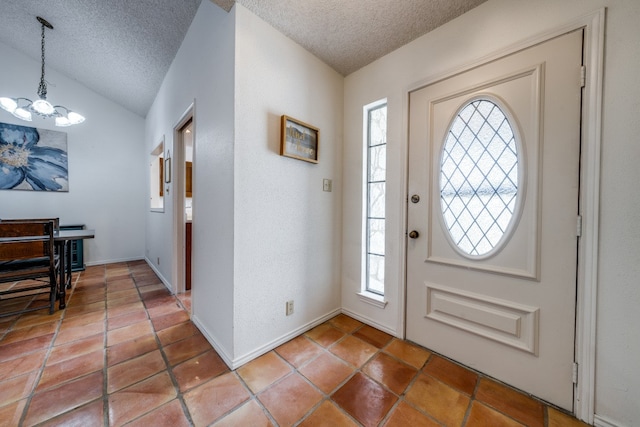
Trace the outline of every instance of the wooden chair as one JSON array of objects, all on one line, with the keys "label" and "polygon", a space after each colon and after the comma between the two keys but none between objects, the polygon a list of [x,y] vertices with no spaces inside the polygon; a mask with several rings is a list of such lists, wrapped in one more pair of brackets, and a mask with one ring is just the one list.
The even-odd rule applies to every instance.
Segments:
[{"label": "wooden chair", "polygon": [[[59,218],[30,218],[26,219],[0,219],[0,222],[9,223],[37,222],[47,222],[52,221],[54,225],[54,236],[60,229],[60,222]],[[63,256],[64,250],[64,246],[61,244],[57,244],[54,241],[54,251],[56,259],[56,270],[58,274],[59,279],[58,284],[62,283],[62,276],[59,269],[60,261],[60,256]]]},{"label": "wooden chair", "polygon": [[56,258],[54,246],[54,236],[55,220],[26,220],[6,221],[2,220],[0,224],[0,302],[21,297],[48,294],[48,304],[33,306],[29,305],[19,308],[0,313],[1,317],[49,308],[50,315],[54,312],[58,286],[56,278],[58,262]]}]

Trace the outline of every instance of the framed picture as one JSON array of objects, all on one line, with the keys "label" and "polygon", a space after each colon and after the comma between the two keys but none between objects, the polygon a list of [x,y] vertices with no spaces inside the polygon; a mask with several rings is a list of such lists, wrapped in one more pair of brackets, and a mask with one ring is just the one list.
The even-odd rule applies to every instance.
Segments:
[{"label": "framed picture", "polygon": [[318,163],[319,129],[313,126],[284,115],[281,118],[281,138],[280,155],[293,158],[313,163]]},{"label": "framed picture", "polygon": [[69,187],[67,141],[67,133],[63,132],[6,123],[0,123],[0,190],[16,190],[62,192],[69,192]]}]

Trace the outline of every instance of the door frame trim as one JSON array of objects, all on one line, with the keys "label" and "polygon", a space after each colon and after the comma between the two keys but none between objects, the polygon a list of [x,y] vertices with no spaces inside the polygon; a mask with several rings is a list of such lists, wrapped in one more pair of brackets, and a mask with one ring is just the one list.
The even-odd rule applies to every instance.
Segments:
[{"label": "door frame trim", "polygon": [[[578,381],[574,388],[574,416],[593,425],[595,412],[595,371],[598,256],[601,144],[602,130],[602,96],[604,61],[604,44],[606,8],[602,8],[591,13],[583,15],[564,25],[529,38],[447,72],[432,76],[407,87],[403,95],[403,102],[406,107],[404,118],[406,125],[402,140],[405,160],[401,174],[403,182],[404,200],[408,200],[408,129],[409,93],[511,54],[579,29],[584,29],[583,62],[587,70],[583,92],[582,107],[580,191],[579,199],[583,230],[579,241],[578,256],[576,314],[575,337],[575,361],[578,365]],[[398,323],[402,338],[406,337],[407,252],[406,240],[399,246],[403,268],[400,275],[402,285],[398,289],[398,300],[401,306],[398,312]],[[407,231],[407,203],[401,203],[401,218]]]},{"label": "door frame trim", "polygon": [[187,108],[173,127],[173,187],[172,203],[173,207],[173,246],[172,267],[173,275],[172,280],[173,284],[173,292],[176,294],[185,292],[185,257],[184,250],[186,237],[185,226],[185,211],[184,206],[185,190],[184,173],[185,175],[184,143],[181,133],[182,128],[191,120],[193,124],[194,160],[195,161],[195,99]]}]

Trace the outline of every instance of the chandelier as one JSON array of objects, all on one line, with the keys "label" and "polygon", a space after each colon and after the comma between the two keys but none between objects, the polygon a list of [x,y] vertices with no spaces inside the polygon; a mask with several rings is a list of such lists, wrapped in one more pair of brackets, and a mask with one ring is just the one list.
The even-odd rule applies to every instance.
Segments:
[{"label": "chandelier", "polygon": [[45,27],[53,30],[53,27],[48,21],[38,15],[37,20],[42,24],[41,43],[41,77],[37,92],[39,99],[35,101],[22,97],[16,98],[0,97],[0,108],[4,109],[20,119],[27,121],[32,121],[32,112],[44,118],[55,118],[55,125],[63,127],[74,125],[84,122],[85,118],[81,115],[61,105],[53,105],[47,101],[47,85],[45,79]]}]

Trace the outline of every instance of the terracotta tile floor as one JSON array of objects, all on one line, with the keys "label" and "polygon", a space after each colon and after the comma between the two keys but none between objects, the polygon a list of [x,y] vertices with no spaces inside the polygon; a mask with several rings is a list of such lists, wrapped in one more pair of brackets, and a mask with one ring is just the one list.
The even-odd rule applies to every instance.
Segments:
[{"label": "terracotta tile floor", "polygon": [[407,342],[400,340],[344,315],[332,319],[234,371],[229,369],[189,319],[190,294],[172,297],[144,261],[90,267],[77,276],[66,309],[49,316],[45,310],[11,318],[0,318],[0,426],[109,426],[332,426],[585,426],[576,420],[540,402]]}]

